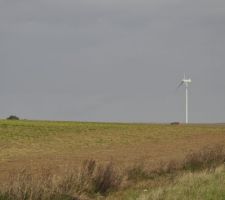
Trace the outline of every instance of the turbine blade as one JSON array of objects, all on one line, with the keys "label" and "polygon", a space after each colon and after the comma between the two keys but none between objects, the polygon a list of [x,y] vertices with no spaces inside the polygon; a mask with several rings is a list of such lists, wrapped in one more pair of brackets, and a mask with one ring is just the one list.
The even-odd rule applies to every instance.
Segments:
[{"label": "turbine blade", "polygon": [[184,83],[185,82],[181,81],[177,88],[180,88]]}]

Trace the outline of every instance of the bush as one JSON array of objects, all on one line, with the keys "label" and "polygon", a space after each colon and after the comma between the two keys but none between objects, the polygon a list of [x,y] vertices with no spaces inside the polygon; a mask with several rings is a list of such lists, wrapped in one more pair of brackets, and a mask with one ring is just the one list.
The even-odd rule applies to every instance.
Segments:
[{"label": "bush", "polygon": [[7,119],[8,120],[19,120],[19,117],[18,117],[14,115],[10,115]]}]

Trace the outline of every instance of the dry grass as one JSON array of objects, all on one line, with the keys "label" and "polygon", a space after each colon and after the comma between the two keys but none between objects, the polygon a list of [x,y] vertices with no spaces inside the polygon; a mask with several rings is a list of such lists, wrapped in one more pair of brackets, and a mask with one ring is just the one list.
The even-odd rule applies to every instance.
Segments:
[{"label": "dry grass", "polygon": [[[172,183],[153,188],[148,188],[148,190],[143,191],[139,191],[135,198],[133,194],[129,194],[125,197],[124,195],[121,199],[126,199],[149,200],[172,200],[176,199],[189,200],[210,200],[214,199],[219,200],[224,200],[225,192],[224,183],[225,185],[225,169],[224,165],[217,167],[215,171],[211,171],[205,170],[194,172],[188,172],[184,173],[180,176],[176,177],[176,179]],[[116,198],[112,197],[111,200]]]},{"label": "dry grass", "polygon": [[97,165],[94,160],[88,160],[84,162],[79,171],[75,170],[72,168],[67,168],[61,176],[55,175],[48,169],[42,169],[39,173],[35,175],[30,172],[26,170],[18,171],[8,177],[8,181],[1,185],[0,190],[0,199],[17,200],[42,200],[53,199],[61,200],[65,199],[69,200],[94,198],[97,194],[104,195],[119,188],[122,179],[118,172],[114,168],[113,164],[109,163],[105,165]]},{"label": "dry grass", "polygon": [[220,145],[216,145],[218,146],[209,146],[202,149],[198,152],[192,152],[188,154],[185,158],[184,163],[183,161],[182,166],[184,169],[193,170],[191,171],[197,170],[209,168],[207,169],[214,169],[220,164],[224,163],[225,161],[225,155],[224,146]]},{"label": "dry grass", "polygon": [[[148,169],[141,163],[129,169],[125,170],[121,174],[120,170],[116,169],[112,162],[110,162],[104,165],[101,164],[97,164],[95,160],[85,160],[78,171],[72,167],[68,167],[60,176],[53,173],[48,169],[43,169],[34,175],[26,170],[16,172],[8,177],[8,182],[5,182],[0,188],[0,199],[17,200],[45,200],[49,199],[56,200],[94,199],[99,195],[106,196],[111,192],[130,187],[143,180],[150,180],[159,186],[159,179],[168,180],[168,176],[173,180],[182,172],[198,170],[210,170],[214,169],[215,170],[218,165],[224,164],[225,155],[224,148],[221,146],[206,147],[198,152],[193,152],[187,155],[183,161],[172,161],[165,163],[160,163],[156,169]],[[121,183],[126,180],[126,185]]]},{"label": "dry grass", "polygon": [[184,171],[190,171],[205,170],[205,169],[214,171],[213,170],[220,165],[225,163],[225,150],[224,146],[220,145],[216,145],[212,146],[206,146],[201,149],[200,150],[195,152],[193,151],[189,153],[185,156],[183,160],[172,160],[165,162],[159,162],[156,166],[155,168],[149,169],[142,163],[134,165],[134,166],[127,170],[127,174],[128,180],[139,181],[137,180],[152,179],[159,176],[164,176],[168,174],[171,175],[175,174],[175,176],[177,172]]},{"label": "dry grass", "polygon": [[90,194],[94,194],[98,193],[102,195],[106,194],[110,191],[118,189],[120,185],[122,179],[120,173],[115,168],[112,162],[110,162],[104,165],[101,164],[97,165],[95,160],[88,160],[84,161],[81,167],[78,172],[74,171],[64,173],[63,183],[61,184],[61,188],[64,188],[63,191],[75,191],[79,194],[86,193]]}]

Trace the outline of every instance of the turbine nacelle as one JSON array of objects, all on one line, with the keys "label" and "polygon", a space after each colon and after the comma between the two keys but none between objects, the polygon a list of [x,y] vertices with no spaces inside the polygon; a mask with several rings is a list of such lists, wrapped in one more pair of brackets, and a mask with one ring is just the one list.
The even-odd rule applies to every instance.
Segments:
[{"label": "turbine nacelle", "polygon": [[178,88],[182,86],[183,85],[185,85],[187,87],[189,83],[192,83],[192,80],[190,79],[186,79],[184,78],[180,83],[178,86]]},{"label": "turbine nacelle", "polygon": [[193,81],[190,79],[184,79],[183,78],[182,83],[191,83]]}]

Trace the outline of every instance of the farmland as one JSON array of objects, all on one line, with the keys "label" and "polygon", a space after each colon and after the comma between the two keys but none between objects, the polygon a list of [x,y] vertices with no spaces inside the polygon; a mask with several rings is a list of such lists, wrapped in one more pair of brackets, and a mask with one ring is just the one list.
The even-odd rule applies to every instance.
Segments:
[{"label": "farmland", "polygon": [[[38,121],[20,120],[0,120],[0,181],[3,182],[7,180],[8,175],[16,171],[25,169],[29,170],[31,174],[35,174],[42,168],[47,168],[56,174],[60,174],[62,170],[66,166],[73,166],[73,168],[79,168],[83,161],[92,159],[101,164],[105,164],[111,162],[118,168],[122,170],[141,163],[148,169],[152,169],[159,163],[174,160],[178,161],[184,159],[185,156],[192,151],[196,152],[207,146],[217,146],[225,144],[225,125],[202,124],[182,125],[150,124],[136,124],[114,123],[65,122]],[[151,192],[141,195],[147,197]],[[215,179],[209,175],[209,178]]]}]

